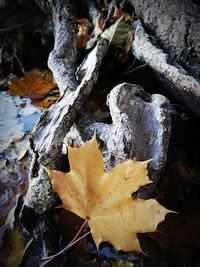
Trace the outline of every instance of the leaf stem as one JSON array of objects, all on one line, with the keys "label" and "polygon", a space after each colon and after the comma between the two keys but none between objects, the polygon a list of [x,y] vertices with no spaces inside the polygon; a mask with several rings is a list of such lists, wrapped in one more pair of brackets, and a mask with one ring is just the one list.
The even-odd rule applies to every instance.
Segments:
[{"label": "leaf stem", "polygon": [[123,75],[131,73],[147,65],[147,63],[144,64],[139,66],[131,70],[126,71],[122,74],[125,74]]},{"label": "leaf stem", "polygon": [[136,61],[136,58],[134,58],[133,62],[131,64],[128,68],[129,69],[125,70],[123,74],[125,74],[130,71],[131,67],[132,68]]},{"label": "leaf stem", "polygon": [[88,232],[77,239],[77,238],[83,229],[87,222],[87,220],[84,221],[84,222],[77,233],[67,246],[56,254],[52,255],[48,257],[43,258],[41,259],[47,261],[43,263],[40,267],[44,267],[45,266],[56,257],[63,253],[72,246],[74,245],[81,240],[91,233],[91,231]]},{"label": "leaf stem", "polygon": [[[44,267],[45,266],[50,262],[56,257],[63,253],[64,252],[72,246],[79,242],[79,241],[83,239],[92,232],[90,231],[88,232],[77,239],[73,242],[68,244],[65,248],[58,253],[49,257],[47,261],[43,263],[40,267]],[[44,261],[44,258],[43,259]]]}]

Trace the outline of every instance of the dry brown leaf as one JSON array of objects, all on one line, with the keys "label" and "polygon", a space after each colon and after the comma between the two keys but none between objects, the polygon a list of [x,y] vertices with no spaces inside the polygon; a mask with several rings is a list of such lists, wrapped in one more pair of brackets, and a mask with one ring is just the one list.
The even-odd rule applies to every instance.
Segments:
[{"label": "dry brown leaf", "polygon": [[95,31],[95,36],[97,36],[98,37],[103,31],[102,19],[101,15],[99,15],[97,20],[96,23],[94,31]]},{"label": "dry brown leaf", "polygon": [[100,14],[99,15],[96,21],[96,23],[94,29],[94,37],[93,37],[88,41],[86,45],[86,49],[90,49],[95,46],[96,42],[97,42],[98,38],[101,34],[103,31],[102,18]]},{"label": "dry brown leaf", "polygon": [[20,264],[22,260],[24,252],[24,238],[22,234],[18,228],[15,228],[15,229],[8,233],[5,239],[4,244],[1,248],[0,246],[0,265],[3,267],[18,267]]},{"label": "dry brown leaf", "polygon": [[131,194],[136,191],[142,186],[151,182],[147,175],[147,167],[148,161],[140,162],[130,160],[118,165],[109,172],[104,174],[103,160],[102,155],[98,147],[95,137],[87,142],[81,148],[74,148],[68,147],[68,154],[70,165],[70,173],[64,173],[54,170],[47,169],[54,191],[58,193],[62,201],[62,206],[67,210],[71,211],[81,217],[87,219],[97,248],[102,241],[109,241],[117,250],[132,251],[142,251],[137,237],[137,233],[151,232],[155,231],[158,223],[164,220],[165,216],[169,211],[163,207],[155,200],[132,199]]},{"label": "dry brown leaf", "polygon": [[128,57],[128,53],[131,48],[133,40],[133,34],[129,35],[127,39],[123,49],[119,56],[119,60],[122,62],[125,62],[126,61]]},{"label": "dry brown leaf", "polygon": [[88,28],[85,26],[79,24],[78,26],[77,41],[77,47],[80,49],[82,49],[86,44],[89,39]]},{"label": "dry brown leaf", "polygon": [[55,103],[59,98],[59,94],[55,94],[55,95],[44,97],[46,98],[38,99],[34,99],[32,102],[33,105],[37,107],[44,108],[49,108],[52,104],[56,104]]},{"label": "dry brown leaf", "polygon": [[10,79],[9,88],[10,95],[15,96],[27,96],[31,98],[32,99],[36,99],[43,98],[49,91],[55,87],[55,84],[53,80],[53,76],[51,72],[49,71],[44,71],[42,72],[36,69],[34,69],[30,71],[25,73],[24,77],[20,78],[15,76]]},{"label": "dry brown leaf", "polygon": [[80,19],[79,19],[76,21],[77,23],[78,24],[86,26],[89,25],[89,20],[86,18],[82,18]]},{"label": "dry brown leaf", "polygon": [[121,16],[124,16],[125,22],[131,22],[131,16],[126,12],[119,8],[115,5],[115,9],[114,11],[113,18],[116,20],[114,21],[118,20]]}]

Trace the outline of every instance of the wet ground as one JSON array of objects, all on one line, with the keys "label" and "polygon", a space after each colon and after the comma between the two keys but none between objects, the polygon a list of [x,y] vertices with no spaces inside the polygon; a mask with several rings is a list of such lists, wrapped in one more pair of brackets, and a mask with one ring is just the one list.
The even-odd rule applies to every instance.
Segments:
[{"label": "wet ground", "polygon": [[[136,69],[142,64],[135,62],[131,72],[126,74],[127,70],[134,60],[131,56],[126,63],[122,64],[109,52],[101,70],[97,86],[85,105],[99,118],[109,120],[106,107],[106,97],[110,89],[121,82],[127,82],[141,84],[148,93],[159,93],[168,97],[171,102],[172,128],[169,150],[166,164],[156,188],[155,196],[157,200],[167,208],[177,212],[173,214],[169,214],[164,222],[159,225],[157,233],[139,235],[142,247],[148,256],[131,253],[117,252],[108,244],[102,244],[98,252],[95,247],[91,236],[82,241],[50,264],[49,266],[109,266],[166,267],[170,266],[181,267],[200,267],[200,232],[199,228],[200,222],[200,131],[198,126],[200,119],[189,111],[169,94],[157,81],[152,71],[146,66]],[[8,87],[2,87],[0,94],[0,129],[1,133],[0,158],[0,224],[1,228],[0,239],[1,248],[0,257],[9,256],[8,249],[15,251],[16,259],[8,265],[2,266],[19,266],[15,263],[20,259],[22,267],[38,266],[41,262],[35,251],[42,250],[42,244],[35,243],[28,231],[32,227],[37,227],[38,217],[29,211],[28,216],[24,216],[23,227],[19,222],[19,215],[23,201],[23,197],[27,190],[29,178],[28,177],[32,154],[29,143],[30,134],[40,115],[42,109],[47,107],[43,100],[23,96],[11,96],[8,91]],[[61,250],[77,232],[82,222],[79,218],[66,211],[60,209],[51,211],[45,215],[52,220],[48,222],[56,236],[55,242]],[[57,92],[49,93],[46,103],[57,100]],[[20,231],[9,234],[9,229],[15,221],[15,225]],[[26,251],[23,261],[17,251],[22,247],[23,252],[26,243]],[[42,108],[37,107],[42,103]],[[18,245],[14,245],[14,239]]]}]

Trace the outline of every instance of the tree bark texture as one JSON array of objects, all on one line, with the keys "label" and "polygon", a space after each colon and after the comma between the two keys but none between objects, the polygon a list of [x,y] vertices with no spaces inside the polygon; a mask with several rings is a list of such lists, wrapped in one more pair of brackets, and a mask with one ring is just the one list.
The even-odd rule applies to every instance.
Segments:
[{"label": "tree bark texture", "polygon": [[174,62],[170,59],[170,55],[166,54],[158,45],[155,45],[155,40],[146,33],[140,21],[135,21],[135,37],[133,42],[132,51],[135,57],[142,61],[147,63],[155,72],[160,81],[163,83],[166,88],[170,91],[189,108],[195,112],[195,113],[200,114],[200,108],[199,104],[200,100],[200,84],[198,80],[191,76],[178,64]]},{"label": "tree bark texture", "polygon": [[168,0],[170,1],[160,0],[156,1],[152,0],[131,0],[131,4],[133,5],[136,16],[142,20],[148,33],[152,34],[163,48],[164,52],[170,55],[172,61],[175,61],[181,65],[192,76],[200,80],[200,10],[200,5],[198,5],[189,0]]}]

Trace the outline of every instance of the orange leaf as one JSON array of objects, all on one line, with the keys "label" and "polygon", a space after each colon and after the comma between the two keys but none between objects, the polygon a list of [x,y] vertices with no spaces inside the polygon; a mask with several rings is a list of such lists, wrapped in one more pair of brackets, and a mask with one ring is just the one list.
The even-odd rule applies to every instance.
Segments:
[{"label": "orange leaf", "polygon": [[128,54],[129,51],[132,45],[133,39],[133,34],[131,34],[127,39],[123,49],[119,56],[119,60],[122,62],[125,62],[127,60]]},{"label": "orange leaf", "polygon": [[77,23],[78,24],[86,26],[89,24],[89,20],[86,18],[82,18],[80,19],[79,19],[76,21]]},{"label": "orange leaf", "polygon": [[102,33],[103,29],[102,31],[103,28],[102,23],[102,19],[101,15],[99,15],[97,20],[96,23],[94,31],[95,29],[95,36],[98,36]]},{"label": "orange leaf", "polygon": [[68,147],[68,154],[70,165],[70,173],[65,173],[54,170],[46,169],[51,180],[54,191],[58,193],[62,201],[62,206],[67,210],[71,211],[81,217],[87,219],[97,248],[102,241],[107,241],[114,245],[117,250],[132,251],[142,251],[137,237],[137,233],[151,232],[155,230],[159,222],[161,222],[169,211],[163,207],[155,200],[132,199],[131,194],[136,191],[142,186],[151,183],[147,175],[147,167],[148,161],[144,162],[140,162],[129,160],[116,166],[109,173],[104,173],[102,153],[101,155],[95,136],[93,139],[87,142],[81,148],[74,148]]},{"label": "orange leaf", "polygon": [[85,26],[83,26],[79,24],[78,26],[77,41],[77,47],[80,49],[82,49],[86,44],[89,39],[88,28]]},{"label": "orange leaf", "polygon": [[37,107],[46,108],[50,107],[52,104],[56,104],[54,103],[59,99],[59,95],[54,95],[52,96],[48,96],[44,98],[40,99],[34,99],[32,102],[33,105]]},{"label": "orange leaf", "polygon": [[9,87],[9,91],[10,95],[15,96],[27,96],[31,98],[32,99],[37,99],[42,98],[47,94],[56,86],[53,80],[53,76],[51,72],[49,71],[44,71],[42,72],[36,69],[32,69],[34,70],[24,73],[24,77],[20,78],[15,76],[10,79]]}]

